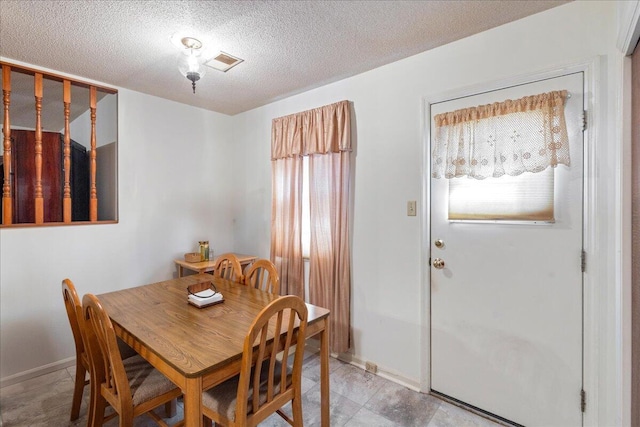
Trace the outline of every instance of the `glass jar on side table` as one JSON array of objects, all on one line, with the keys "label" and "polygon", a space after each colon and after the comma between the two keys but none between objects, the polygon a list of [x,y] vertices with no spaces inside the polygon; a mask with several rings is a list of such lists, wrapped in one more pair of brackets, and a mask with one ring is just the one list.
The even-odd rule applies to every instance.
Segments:
[{"label": "glass jar on side table", "polygon": [[200,241],[199,244],[199,250],[201,257],[201,261],[209,261],[209,242],[207,241]]}]

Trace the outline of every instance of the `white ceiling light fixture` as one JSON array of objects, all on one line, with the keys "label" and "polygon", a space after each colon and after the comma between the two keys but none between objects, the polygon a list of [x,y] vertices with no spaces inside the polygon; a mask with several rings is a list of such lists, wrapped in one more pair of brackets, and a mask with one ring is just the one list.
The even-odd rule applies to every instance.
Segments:
[{"label": "white ceiling light fixture", "polygon": [[178,63],[178,68],[181,74],[192,82],[193,93],[195,94],[196,82],[202,78],[206,72],[206,68],[202,65],[201,52],[202,44],[199,40],[192,37],[182,37],[181,42],[184,47],[183,51],[179,54]]}]

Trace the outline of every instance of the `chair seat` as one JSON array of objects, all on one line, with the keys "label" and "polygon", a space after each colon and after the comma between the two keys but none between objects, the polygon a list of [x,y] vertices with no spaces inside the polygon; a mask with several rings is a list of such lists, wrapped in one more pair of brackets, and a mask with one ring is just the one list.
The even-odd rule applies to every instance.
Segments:
[{"label": "chair seat", "polygon": [[174,389],[177,387],[170,380],[156,369],[138,354],[123,360],[123,364],[130,384],[133,405],[136,406]]},{"label": "chair seat", "polygon": [[[220,414],[230,420],[235,421],[235,415],[239,378],[239,374],[222,383],[208,390],[203,393],[203,405]],[[266,402],[267,398],[266,392],[268,373],[268,360],[263,363],[261,371],[259,404],[261,405]],[[282,368],[282,364],[277,361],[275,366],[274,391],[275,394],[279,393]],[[253,413],[252,401],[253,387],[251,384],[249,388],[247,411],[249,415]],[[287,376],[287,385],[291,385],[291,369],[288,369]]]}]

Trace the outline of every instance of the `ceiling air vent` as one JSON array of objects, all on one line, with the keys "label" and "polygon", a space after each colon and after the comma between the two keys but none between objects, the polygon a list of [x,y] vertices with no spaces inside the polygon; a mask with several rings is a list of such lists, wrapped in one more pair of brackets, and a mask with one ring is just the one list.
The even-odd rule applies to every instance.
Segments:
[{"label": "ceiling air vent", "polygon": [[233,56],[224,52],[220,52],[212,58],[204,63],[205,65],[215,69],[221,71],[225,72],[243,61],[242,59]]}]

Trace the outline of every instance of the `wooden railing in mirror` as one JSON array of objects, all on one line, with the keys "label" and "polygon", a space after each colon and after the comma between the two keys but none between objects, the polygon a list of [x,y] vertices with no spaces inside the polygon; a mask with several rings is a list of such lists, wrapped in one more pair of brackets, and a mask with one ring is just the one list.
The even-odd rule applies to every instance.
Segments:
[{"label": "wooden railing in mirror", "polygon": [[3,98],[2,131],[2,156],[0,160],[0,178],[2,182],[2,202],[0,206],[1,227],[12,227],[107,223],[117,223],[117,90],[0,60]]}]

